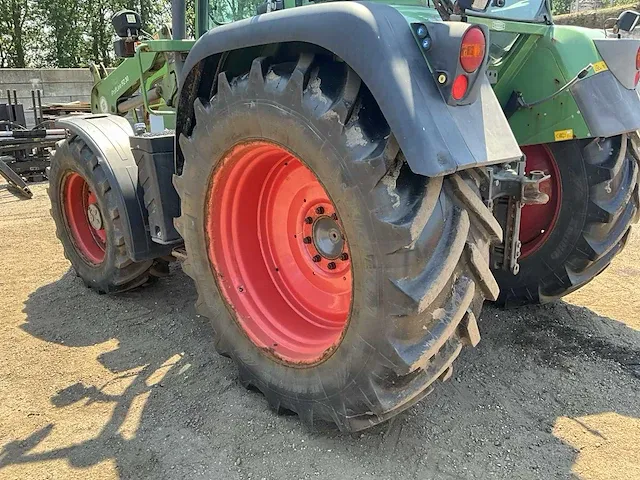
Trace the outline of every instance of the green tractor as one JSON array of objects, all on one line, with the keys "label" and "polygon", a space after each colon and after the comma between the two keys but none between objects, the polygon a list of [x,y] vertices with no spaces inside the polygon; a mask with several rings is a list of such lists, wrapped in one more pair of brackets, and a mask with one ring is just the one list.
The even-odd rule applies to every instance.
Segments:
[{"label": "green tractor", "polygon": [[624,12],[610,31],[600,31],[554,25],[548,0],[397,0],[391,5],[384,2],[273,0],[258,5],[243,20],[216,1],[195,0],[195,39],[186,39],[185,0],[172,1],[172,27],[162,27],[153,38],[142,31],[139,14],[126,10],[114,16],[117,54],[125,60],[111,73],[93,65],[92,115],[63,119],[69,137],[58,146],[49,172],[52,213],[66,255],[85,284],[101,293],[117,293],[138,287],[169,273],[168,261],[179,260],[197,288],[197,311],[212,320],[217,351],[235,360],[242,385],[260,390],[274,409],[293,411],[309,424],[327,420],[346,432],[372,427],[415,404],[452,375],[452,364],[465,345],[475,346],[480,339],[477,321],[484,299],[505,304],[531,304],[556,299],[586,284],[607,266],[624,245],[639,211],[638,152],[634,132],[640,128],[640,41],[618,37],[636,26],[638,13]]}]

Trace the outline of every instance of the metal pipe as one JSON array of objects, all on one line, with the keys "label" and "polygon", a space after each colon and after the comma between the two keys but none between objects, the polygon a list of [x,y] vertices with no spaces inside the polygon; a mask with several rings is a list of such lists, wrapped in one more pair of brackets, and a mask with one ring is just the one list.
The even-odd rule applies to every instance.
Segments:
[{"label": "metal pipe", "polygon": [[34,126],[36,126],[39,124],[38,117],[38,113],[36,108],[35,91],[31,89],[31,94],[32,104],[34,119]]},{"label": "metal pipe", "polygon": [[40,121],[43,122],[44,120],[42,110],[41,93],[39,89],[37,89],[37,98],[39,114]]},{"label": "metal pipe", "polygon": [[7,89],[8,110],[9,119],[8,120],[12,122],[16,121],[13,110],[11,98],[11,93],[10,89]]},{"label": "metal pipe", "polygon": [[[171,8],[172,14],[172,38],[175,40],[181,40],[186,38],[186,0],[172,0]],[[182,74],[182,68],[184,63],[182,59],[182,54],[179,52],[175,52],[173,56],[176,74],[176,80],[178,83],[179,88]]]},{"label": "metal pipe", "polygon": [[[119,103],[117,108],[119,113],[125,113],[129,111],[144,105],[144,100],[142,95],[137,95]],[[150,103],[158,100],[161,98],[160,89],[161,88],[157,87],[152,89],[147,92],[148,100]]]},{"label": "metal pipe", "polygon": [[172,38],[175,40],[181,40],[185,38],[186,34],[186,0],[172,0],[171,4],[172,24]]},{"label": "metal pipe", "polygon": [[66,129],[46,129],[44,130],[28,130],[6,131],[0,131],[0,138],[10,137],[23,138],[46,138],[41,135],[42,132],[44,132],[46,136],[66,136]]},{"label": "metal pipe", "polygon": [[14,88],[13,92],[14,100],[14,104],[17,108],[18,103],[17,94],[17,92]]}]

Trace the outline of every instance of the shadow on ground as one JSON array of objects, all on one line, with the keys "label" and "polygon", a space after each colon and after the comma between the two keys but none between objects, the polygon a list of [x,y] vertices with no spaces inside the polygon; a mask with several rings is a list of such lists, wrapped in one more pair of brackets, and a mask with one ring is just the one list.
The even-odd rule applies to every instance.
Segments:
[{"label": "shadow on ground", "polygon": [[[39,446],[57,426],[52,423],[24,438],[15,439],[0,447],[0,467],[63,458],[76,468],[114,459],[120,478],[358,478],[370,475],[382,478],[525,478],[564,478],[570,475],[579,451],[554,436],[554,426],[560,416],[579,423],[581,417],[608,412],[633,419],[640,417],[637,395],[639,390],[640,333],[614,320],[600,317],[589,310],[561,302],[546,306],[504,312],[487,305],[480,324],[483,340],[476,349],[466,350],[456,364],[453,379],[417,406],[390,422],[361,434],[343,435],[330,428],[310,431],[295,418],[272,414],[261,395],[244,390],[237,382],[232,362],[215,354],[211,342],[212,333],[206,319],[196,316],[192,307],[196,294],[190,280],[174,268],[172,276],[144,289],[116,297],[101,296],[85,289],[71,272],[32,293],[24,306],[28,321],[21,328],[43,342],[52,342],[70,347],[85,347],[116,339],[118,348],[99,354],[98,361],[116,376],[134,377],[122,393],[112,394],[107,386],[72,382],[49,399],[56,409],[111,401],[114,412],[95,439],[45,450]],[[125,434],[122,427],[137,397],[147,396],[135,431]]]}]

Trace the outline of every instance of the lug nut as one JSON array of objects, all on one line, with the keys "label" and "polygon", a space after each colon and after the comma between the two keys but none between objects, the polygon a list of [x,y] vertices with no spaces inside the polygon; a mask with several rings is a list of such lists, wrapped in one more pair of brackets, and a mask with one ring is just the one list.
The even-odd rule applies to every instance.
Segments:
[{"label": "lug nut", "polygon": [[332,270],[336,268],[336,266],[335,262],[331,262],[327,264],[327,268],[330,270]]},{"label": "lug nut", "polygon": [[313,222],[313,218],[311,217],[306,217],[305,219],[305,223],[308,224],[312,224]]},{"label": "lug nut", "polygon": [[315,255],[315,257],[314,255],[312,259],[314,263],[315,261],[316,263],[321,261],[321,256],[319,255]]},{"label": "lug nut", "polygon": [[304,237],[303,241],[305,244],[309,244],[312,243],[312,238],[308,236],[306,237]]},{"label": "lug nut", "polygon": [[318,206],[315,211],[316,211],[316,213],[320,215],[324,213],[325,211],[324,207],[320,206]]},{"label": "lug nut", "polygon": [[334,212],[331,216],[331,218],[335,221],[339,220],[338,219],[336,212],[335,214]]},{"label": "lug nut", "polygon": [[343,253],[340,255],[340,259],[344,261],[346,261],[350,258],[349,257],[348,253]]}]

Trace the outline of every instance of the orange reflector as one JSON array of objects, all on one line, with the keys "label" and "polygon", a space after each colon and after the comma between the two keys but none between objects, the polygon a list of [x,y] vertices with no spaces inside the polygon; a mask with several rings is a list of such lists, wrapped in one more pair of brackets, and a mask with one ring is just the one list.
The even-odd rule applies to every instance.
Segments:
[{"label": "orange reflector", "polygon": [[471,73],[478,69],[484,60],[485,54],[486,42],[484,34],[480,28],[476,27],[471,27],[466,32],[463,37],[461,44],[460,57],[460,63],[462,67],[467,73]]},{"label": "orange reflector", "polygon": [[635,75],[634,84],[634,86],[637,86],[640,81],[640,71],[637,71]]},{"label": "orange reflector", "polygon": [[461,100],[465,95],[467,91],[468,85],[468,79],[466,75],[459,75],[454,81],[452,87],[451,93],[452,97],[456,100]]},{"label": "orange reflector", "polygon": [[637,51],[636,56],[636,70],[640,70],[640,47]]}]

